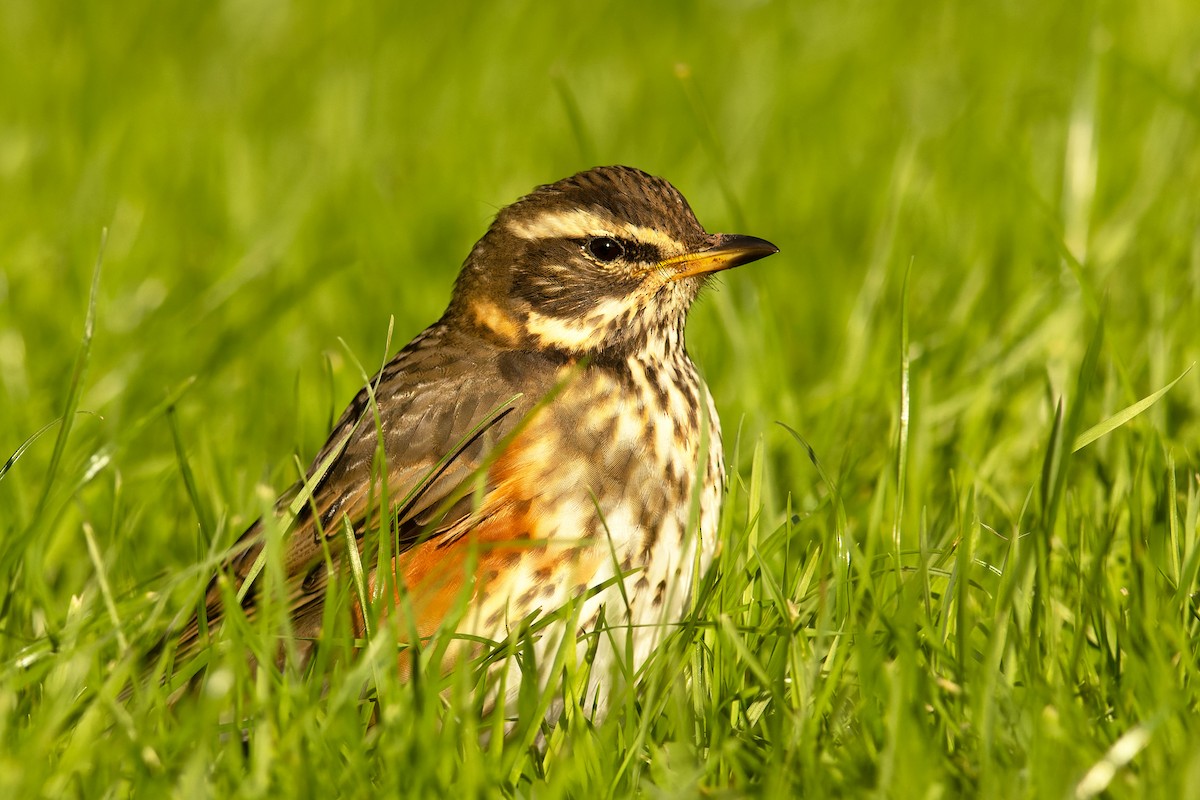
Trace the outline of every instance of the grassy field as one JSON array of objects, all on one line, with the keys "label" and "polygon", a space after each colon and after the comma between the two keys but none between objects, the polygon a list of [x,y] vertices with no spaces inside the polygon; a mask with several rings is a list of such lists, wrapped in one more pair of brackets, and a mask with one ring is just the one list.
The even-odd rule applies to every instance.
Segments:
[{"label": "grassy field", "polygon": [[[576,796],[1200,797],[1200,369],[1200,272],[1200,15],[1193,2],[759,2],[374,5],[323,3],[73,3],[8,0],[0,6],[0,453],[0,582],[0,797]],[[273,620],[234,631],[204,690],[169,709],[164,688],[119,694],[174,616],[189,613],[218,556],[312,457],[367,370],[396,348],[441,313],[459,264],[497,209],[533,187],[598,163],[629,163],[673,180],[709,229],[756,234],[778,243],[782,254],[729,275],[693,311],[688,340],[722,411],[732,474],[718,560],[690,614],[608,718],[594,725],[570,709],[553,732],[538,734],[540,711],[577,681],[523,693],[514,735],[486,738],[466,669],[443,681],[400,682],[384,646],[355,659],[334,647],[312,675],[248,676],[240,646],[263,648]]]}]

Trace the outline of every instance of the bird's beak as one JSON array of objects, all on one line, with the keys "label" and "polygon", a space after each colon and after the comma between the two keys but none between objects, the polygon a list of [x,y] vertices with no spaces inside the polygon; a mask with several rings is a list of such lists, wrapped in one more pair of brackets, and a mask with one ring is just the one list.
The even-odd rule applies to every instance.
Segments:
[{"label": "bird's beak", "polygon": [[716,244],[697,252],[687,253],[664,260],[660,266],[672,272],[669,280],[679,280],[685,278],[705,275],[732,268],[749,263],[779,252],[778,248],[766,240],[752,236],[733,234],[716,234]]}]

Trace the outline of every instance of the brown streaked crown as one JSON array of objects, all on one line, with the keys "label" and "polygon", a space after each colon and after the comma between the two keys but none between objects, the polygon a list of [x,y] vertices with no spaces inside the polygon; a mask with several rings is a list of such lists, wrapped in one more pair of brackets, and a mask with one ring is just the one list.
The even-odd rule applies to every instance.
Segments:
[{"label": "brown streaked crown", "polygon": [[768,242],[750,237],[707,234],[684,198],[669,182],[628,166],[594,168],[537,189],[501,211],[464,263],[447,316],[477,328],[485,336],[503,346],[555,350],[571,355],[624,356],[639,349],[673,344],[682,347],[682,331],[688,309],[708,274],[777,252]]}]

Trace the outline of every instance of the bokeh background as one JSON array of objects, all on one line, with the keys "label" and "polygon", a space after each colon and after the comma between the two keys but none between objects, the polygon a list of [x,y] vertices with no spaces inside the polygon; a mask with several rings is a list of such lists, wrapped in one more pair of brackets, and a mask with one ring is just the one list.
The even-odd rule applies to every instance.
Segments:
[{"label": "bokeh background", "polygon": [[[292,449],[310,457],[359,378],[345,363],[340,336],[370,369],[383,358],[389,315],[395,315],[394,348],[440,314],[460,262],[497,209],[537,185],[598,163],[630,163],[676,182],[710,230],[749,232],[776,241],[783,254],[727,278],[694,312],[691,346],[715,390],[728,427],[763,432],[778,418],[802,431],[835,463],[846,448],[867,459],[897,405],[899,287],[910,263],[912,335],[924,360],[953,359],[929,368],[939,385],[920,386],[940,426],[977,401],[1002,424],[1025,405],[993,401],[1045,387],[1041,366],[1056,379],[1086,343],[1085,315],[1105,303],[1118,357],[1146,395],[1196,358],[1197,285],[1196,22],[1188,3],[737,3],[593,4],[546,10],[535,4],[311,4],[286,2],[65,4],[13,2],[3,8],[0,236],[0,451],[7,453],[60,413],[103,229],[108,229],[91,364],[70,455],[113,441],[132,507],[181,526],[190,511],[170,468],[175,455],[161,423],[128,430],[186,378],[196,382],[178,404],[180,424],[206,475],[236,510],[254,481],[278,470]],[[36,492],[51,448],[33,447],[0,493]],[[808,475],[780,474],[778,490],[802,493]],[[334,360],[333,387],[324,377],[326,357]]]},{"label": "bokeh background", "polygon": [[[0,7],[0,450],[5,458],[66,409],[103,230],[107,230],[86,377],[60,461],[53,458],[56,427],[31,443],[0,481],[8,650],[64,624],[73,595],[94,598],[95,571],[77,531],[89,522],[119,594],[195,561],[208,547],[202,528],[229,541],[261,508],[256,485],[284,486],[312,456],[361,379],[348,351],[372,371],[392,352],[442,312],[458,267],[497,209],[534,187],[596,164],[627,163],[674,181],[710,230],[756,234],[779,244],[781,254],[724,277],[693,312],[688,341],[718,400],[734,465],[746,466],[759,436],[764,444],[766,519],[828,508],[829,494],[805,451],[776,421],[800,431],[843,488],[852,529],[866,542],[890,530],[900,399],[901,313],[907,306],[912,386],[904,541],[958,514],[963,486],[974,486],[987,524],[1012,524],[1037,484],[1058,398],[1073,392],[1076,370],[1101,316],[1106,325],[1099,380],[1081,402],[1089,425],[1167,384],[1200,357],[1200,14],[1193,2],[876,2],[318,3],[255,0],[215,3],[5,1]],[[1192,372],[1132,427],[1177,461],[1184,490],[1195,481],[1200,372]],[[1087,473],[1102,484],[1121,472],[1102,451]],[[179,453],[197,484],[192,500]]]}]

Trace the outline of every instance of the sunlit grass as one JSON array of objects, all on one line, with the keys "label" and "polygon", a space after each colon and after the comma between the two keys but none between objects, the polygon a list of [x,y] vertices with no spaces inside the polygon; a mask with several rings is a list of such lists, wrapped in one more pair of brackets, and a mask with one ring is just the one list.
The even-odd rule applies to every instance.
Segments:
[{"label": "sunlit grass", "polygon": [[[510,4],[367,8],[283,3],[55,5],[15,0],[0,16],[0,459],[0,552],[0,796],[610,796],[1200,796],[1198,575],[1200,571],[1200,370],[1185,371],[1200,358],[1199,14],[1184,0],[1153,4],[757,3],[551,8]],[[185,679],[170,653],[145,661],[160,634],[189,614],[226,549],[315,455],[340,410],[368,372],[392,350],[441,314],[458,266],[497,208],[530,189],[596,163],[630,163],[675,181],[709,229],[765,236],[781,254],[727,275],[694,309],[688,340],[721,409],[732,479],[719,535],[720,555],[689,611],[636,682],[597,723],[575,709],[590,675],[567,652],[551,686],[522,685],[506,738],[466,667],[441,675],[439,640],[421,652],[423,680],[400,680],[386,619],[368,644],[354,640],[349,615],[330,613],[328,642],[308,669],[250,672],[244,652],[272,655],[286,626],[279,608],[227,626],[224,643],[204,653],[205,682],[172,707],[167,700]],[[356,594],[348,574],[334,586],[344,609]],[[543,709],[565,706],[557,727],[543,726]]]}]

